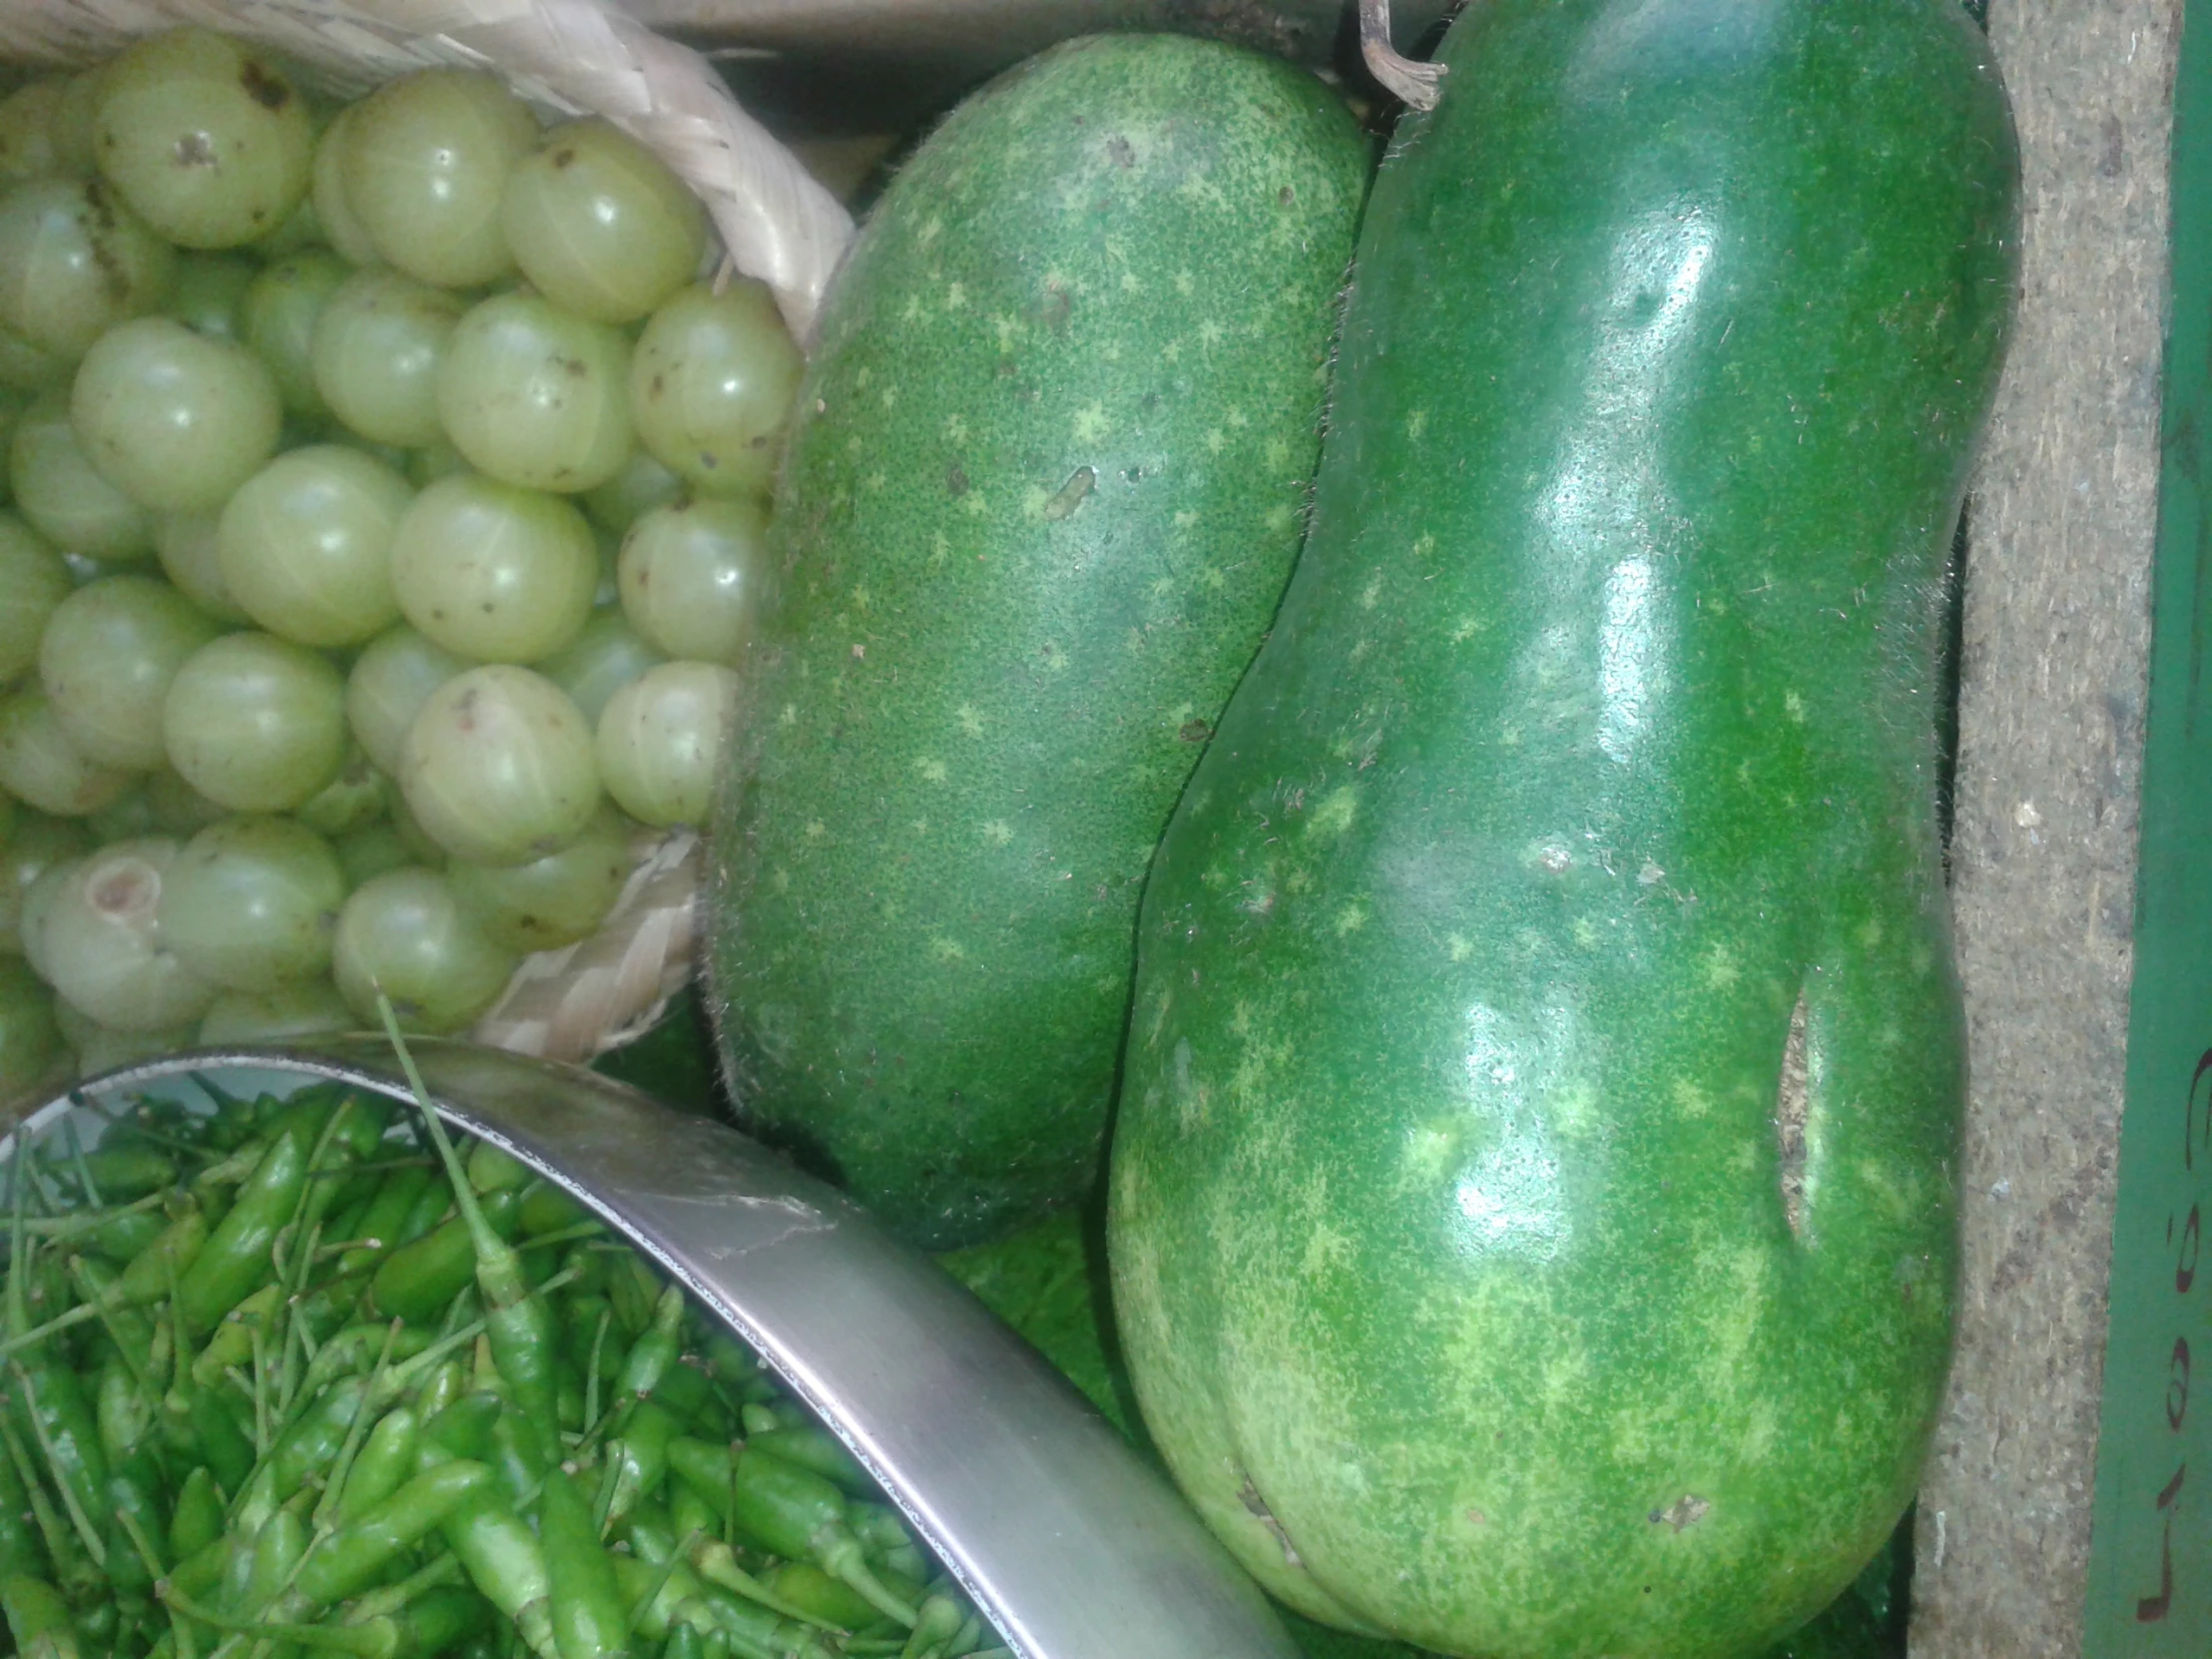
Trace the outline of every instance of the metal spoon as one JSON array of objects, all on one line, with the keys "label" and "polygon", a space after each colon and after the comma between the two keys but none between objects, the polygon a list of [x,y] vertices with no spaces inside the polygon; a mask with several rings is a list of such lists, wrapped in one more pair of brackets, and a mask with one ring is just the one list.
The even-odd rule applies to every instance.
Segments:
[{"label": "metal spoon", "polygon": [[[1175,1492],[1053,1369],[924,1255],[895,1239],[849,1201],[723,1124],[678,1113],[596,1073],[472,1045],[424,1039],[409,1046],[445,1120],[501,1146],[598,1213],[714,1311],[852,1449],[1015,1652],[1030,1659],[1297,1659],[1298,1652],[1258,1591]],[[30,1114],[18,1132],[50,1127],[75,1106],[152,1095],[193,1101],[193,1074],[250,1097],[333,1078],[404,1101],[410,1091],[381,1038],[318,1039],[317,1053],[219,1048],[168,1056],[102,1075]]]}]

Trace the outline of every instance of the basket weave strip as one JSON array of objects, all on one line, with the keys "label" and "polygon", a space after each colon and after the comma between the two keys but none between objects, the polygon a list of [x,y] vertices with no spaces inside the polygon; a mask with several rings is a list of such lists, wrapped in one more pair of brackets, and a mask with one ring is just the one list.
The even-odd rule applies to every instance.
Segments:
[{"label": "basket weave strip", "polygon": [[695,930],[695,907],[701,857],[698,836],[687,830],[657,837],[634,868],[602,929],[576,944],[527,957],[503,994],[470,1034],[479,1042],[542,1057],[582,1061],[637,1037],[656,1023],[689,976]]},{"label": "basket weave strip", "polygon": [[541,110],[564,115],[601,114],[656,151],[706,204],[735,268],[770,284],[797,338],[808,340],[824,287],[852,235],[850,217],[778,141],[739,107],[706,60],[596,0],[0,0],[0,58],[67,68],[99,60],[138,36],[193,22],[262,41],[307,68],[325,91],[350,96],[413,69],[440,65],[494,70]]}]

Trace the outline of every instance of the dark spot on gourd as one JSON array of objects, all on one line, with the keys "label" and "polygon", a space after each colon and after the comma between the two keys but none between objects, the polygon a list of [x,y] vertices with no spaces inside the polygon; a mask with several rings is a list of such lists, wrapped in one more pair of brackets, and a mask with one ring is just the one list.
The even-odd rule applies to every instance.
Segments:
[{"label": "dark spot on gourd", "polygon": [[970,487],[970,481],[962,466],[956,460],[948,466],[946,477],[947,493],[956,498],[965,495]]},{"label": "dark spot on gourd", "polygon": [[1296,196],[1293,187],[1285,184],[1278,193],[1278,201],[1280,206],[1288,208],[1295,204]]},{"label": "dark spot on gourd", "polygon": [[195,132],[180,136],[173,147],[173,160],[180,168],[195,168],[213,166],[219,158],[207,134]]},{"label": "dark spot on gourd", "polygon": [[1096,475],[1094,469],[1083,465],[1073,472],[1059,490],[1044,506],[1043,515],[1047,521],[1060,522],[1070,517],[1095,487]]},{"label": "dark spot on gourd", "polygon": [[664,375],[657,371],[652,377],[649,383],[649,394],[656,398],[664,395]]},{"label": "dark spot on gourd", "polygon": [[1067,334],[1072,307],[1072,300],[1067,287],[1057,282],[1047,283],[1043,298],[1036,307],[1036,314],[1039,320],[1057,336],[1063,337]]},{"label": "dark spot on gourd", "polygon": [[1178,735],[1180,741],[1192,744],[1202,744],[1208,741],[1212,734],[1209,724],[1204,719],[1192,719],[1184,724],[1179,730]]},{"label": "dark spot on gourd", "polygon": [[1701,1520],[1711,1507],[1710,1502],[1694,1494],[1685,1494],[1667,1507],[1650,1511],[1647,1519],[1652,1525],[1666,1524],[1679,1532]]},{"label": "dark spot on gourd", "polygon": [[250,96],[270,111],[281,110],[291,98],[291,90],[285,82],[270,73],[257,61],[251,58],[242,64],[240,71],[240,83]]},{"label": "dark spot on gourd", "polygon": [[556,170],[563,170],[572,165],[575,160],[575,153],[572,147],[564,146],[551,153],[550,163]]},{"label": "dark spot on gourd", "polygon": [[1118,168],[1129,169],[1136,165],[1136,153],[1126,137],[1116,134],[1107,140],[1105,146],[1108,157]]},{"label": "dark spot on gourd", "polygon": [[562,371],[572,377],[581,378],[589,373],[588,366],[579,359],[572,357],[564,357],[560,360]]},{"label": "dark spot on gourd", "polygon": [[1302,1568],[1303,1563],[1287,1533],[1259,1492],[1251,1477],[1247,1473],[1238,1496],[1246,1509],[1262,1522],[1274,1536],[1282,1550],[1287,1564]]}]

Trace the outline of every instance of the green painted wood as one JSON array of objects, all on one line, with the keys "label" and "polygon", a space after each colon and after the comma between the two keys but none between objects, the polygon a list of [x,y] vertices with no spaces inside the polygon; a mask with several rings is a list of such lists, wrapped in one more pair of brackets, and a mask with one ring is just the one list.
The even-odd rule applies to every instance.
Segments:
[{"label": "green painted wood", "polygon": [[[2212,29],[2185,28],[2177,82],[2172,183],[2173,300],[2166,358],[2162,472],[2127,1074],[2084,1637],[2087,1659],[2126,1655],[2199,1659],[2212,1650],[2212,1259],[2199,1260],[2202,1229],[2212,1206]],[[2199,0],[2190,21],[2212,23],[2212,10]]]}]

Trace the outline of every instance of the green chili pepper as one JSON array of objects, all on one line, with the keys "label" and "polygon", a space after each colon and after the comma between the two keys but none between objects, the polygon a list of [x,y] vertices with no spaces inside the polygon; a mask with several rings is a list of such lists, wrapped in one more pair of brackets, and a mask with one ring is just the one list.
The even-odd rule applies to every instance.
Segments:
[{"label": "green chili pepper", "polygon": [[630,1607],[629,1628],[635,1635],[650,1641],[664,1641],[675,1627],[674,1610],[685,1601],[697,1598],[705,1587],[682,1559],[675,1557],[657,1563],[630,1556],[614,1557],[615,1574],[625,1603]]},{"label": "green chili pepper", "polygon": [[158,1554],[156,1567],[149,1570],[133,1543],[133,1528],[150,1542],[163,1531],[164,1494],[161,1473],[149,1450],[132,1451],[116,1462],[104,1488],[107,1504],[103,1517],[109,1583],[125,1594],[149,1592],[161,1565]]},{"label": "green chili pepper", "polygon": [[814,1422],[784,1424],[750,1436],[747,1443],[756,1449],[770,1453],[830,1480],[851,1497],[872,1497],[880,1489],[844,1444],[828,1429]]},{"label": "green chili pepper", "polygon": [[103,1450],[111,1464],[129,1454],[141,1441],[157,1419],[159,1400],[118,1356],[113,1356],[101,1367],[95,1392],[95,1409],[98,1437]]},{"label": "green chili pepper", "polygon": [[51,1564],[32,1511],[30,1497],[11,1457],[0,1455],[0,1578],[16,1575],[44,1578]]},{"label": "green chili pepper", "polygon": [[402,1404],[385,1413],[376,1423],[350,1465],[335,1513],[341,1522],[352,1520],[396,1491],[414,1471],[414,1458],[423,1420],[412,1406]]},{"label": "green chili pepper", "polygon": [[288,1225],[304,1190],[311,1147],[302,1122],[295,1131],[276,1135],[270,1143],[236,1201],[193,1262],[179,1275],[177,1299],[182,1333],[195,1337],[214,1328],[218,1321],[254,1291],[270,1272],[271,1251],[279,1230]]},{"label": "green chili pepper", "polygon": [[203,1463],[189,1470],[179,1485],[166,1529],[170,1560],[183,1561],[222,1537],[225,1523],[225,1504],[213,1470]]},{"label": "green chili pepper", "polygon": [[[852,1631],[878,1622],[881,1616],[876,1608],[856,1592],[810,1561],[785,1561],[761,1574],[762,1581],[783,1601],[833,1627]],[[919,1601],[923,1587],[883,1574],[886,1586],[914,1601]]]},{"label": "green chili pepper", "polygon": [[667,1368],[651,1396],[706,1436],[724,1438],[735,1425],[734,1417],[703,1371],[693,1366],[680,1364]]},{"label": "green chili pepper", "polygon": [[513,1623],[527,1646],[542,1659],[561,1659],[555,1646],[549,1612],[550,1582],[545,1558],[537,1533],[495,1493],[480,1489],[445,1518],[439,1530],[445,1543],[466,1569],[471,1582]]},{"label": "green chili pepper", "polygon": [[679,1336],[686,1306],[681,1288],[672,1284],[663,1291],[655,1306],[652,1324],[633,1342],[616,1380],[617,1396],[625,1401],[641,1399],[652,1393],[672,1367],[676,1366],[680,1353]]},{"label": "green chili pepper", "polygon": [[[388,1254],[370,1281],[370,1302],[381,1316],[402,1318],[411,1324],[431,1321],[476,1274],[477,1252],[466,1217],[458,1215]],[[494,1232],[510,1234],[519,1226],[518,1200],[512,1192],[498,1192],[485,1199],[479,1210]]]},{"label": "green chili pepper", "polygon": [[535,1238],[555,1232],[563,1232],[592,1223],[598,1219],[582,1203],[565,1190],[548,1182],[541,1182],[523,1195],[521,1229],[526,1238]]},{"label": "green chili pepper", "polygon": [[80,1653],[76,1625],[68,1602],[52,1584],[35,1576],[18,1574],[0,1578],[0,1605],[22,1659],[77,1659]]},{"label": "green chili pepper", "polygon": [[557,1649],[563,1659],[612,1659],[629,1651],[627,1604],[617,1581],[613,1561],[601,1544],[589,1503],[566,1472],[555,1467],[546,1477],[539,1503],[539,1534],[550,1579],[549,1612]]},{"label": "green chili pepper", "polygon": [[[730,1514],[741,1532],[774,1553],[792,1559],[810,1559],[865,1597],[885,1615],[911,1627],[916,1611],[882,1585],[867,1565],[860,1543],[847,1524],[845,1499],[832,1483],[818,1474],[749,1445],[738,1453],[728,1492]],[[671,1444],[671,1462],[683,1472],[676,1460],[677,1441]]]},{"label": "green chili pepper", "polygon": [[172,1186],[180,1174],[173,1159],[149,1141],[131,1138],[125,1131],[110,1134],[98,1150],[82,1154],[56,1167],[53,1172],[64,1192],[93,1207],[136,1199]]},{"label": "green chili pepper", "polygon": [[252,1618],[271,1605],[283,1592],[303,1558],[311,1535],[304,1515],[308,1493],[300,1492],[270,1514],[256,1533],[232,1606],[218,1610]]},{"label": "green chili pepper", "polygon": [[480,1463],[456,1458],[412,1477],[384,1499],[325,1537],[301,1564],[288,1589],[275,1605],[276,1616],[288,1622],[309,1616],[368,1587],[398,1555],[435,1530],[479,1491],[492,1485],[492,1470]]},{"label": "green chili pepper", "polygon": [[338,1257],[336,1273],[347,1277],[366,1273],[412,1237],[403,1233],[408,1220],[425,1192],[435,1184],[435,1172],[426,1166],[416,1165],[393,1171],[382,1180],[349,1229],[339,1234],[340,1238],[361,1240],[362,1244]]},{"label": "green chili pepper", "polygon": [[669,1444],[678,1436],[680,1425],[674,1415],[653,1399],[638,1401],[621,1433],[608,1442],[608,1454],[618,1471],[609,1507],[609,1523],[619,1522],[640,1500],[660,1487],[669,1467]]},{"label": "green chili pepper", "polygon": [[79,1242],[80,1248],[117,1268],[125,1266],[159,1237],[168,1223],[159,1208],[159,1195],[149,1195],[144,1208],[124,1208],[112,1212],[97,1225],[84,1232]]}]

